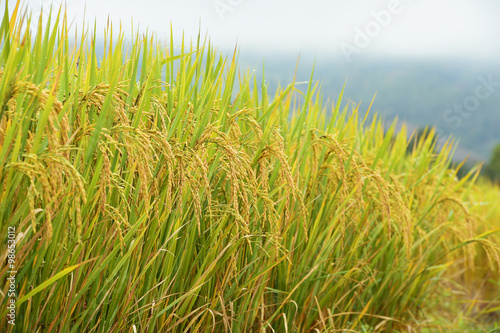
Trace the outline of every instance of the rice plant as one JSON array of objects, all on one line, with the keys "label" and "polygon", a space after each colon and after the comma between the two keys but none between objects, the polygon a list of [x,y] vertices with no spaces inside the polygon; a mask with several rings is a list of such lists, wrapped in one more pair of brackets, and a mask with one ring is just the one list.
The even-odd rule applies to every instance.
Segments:
[{"label": "rice plant", "polygon": [[[107,27],[104,54],[96,54],[96,32],[84,27],[79,35],[71,36],[65,11],[53,12],[43,29],[41,16],[35,31],[31,16],[16,2],[10,12],[6,4],[0,30],[0,200],[1,260],[0,327],[7,332],[364,332],[418,331],[437,327],[458,312],[472,319],[498,313],[499,217],[500,190],[487,182],[476,183],[477,171],[459,180],[448,156],[455,146],[451,138],[443,151],[435,154],[433,132],[408,153],[406,131],[395,134],[395,126],[385,130],[376,115],[369,124],[355,105],[338,100],[330,105],[322,105],[318,84],[311,82],[304,93],[292,82],[270,95],[264,82],[237,68],[237,52],[227,58],[203,37],[191,42],[160,41],[154,35],[133,33],[130,46],[124,32]],[[9,227],[16,227],[16,326],[8,324],[9,280],[7,237]],[[447,332],[459,327],[450,319]]]}]

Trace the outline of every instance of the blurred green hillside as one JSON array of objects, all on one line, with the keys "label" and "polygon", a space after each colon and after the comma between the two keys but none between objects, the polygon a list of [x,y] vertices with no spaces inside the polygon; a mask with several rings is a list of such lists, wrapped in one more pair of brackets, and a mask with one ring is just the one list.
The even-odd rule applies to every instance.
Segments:
[{"label": "blurred green hillside", "polygon": [[[348,64],[344,59],[326,58],[314,58],[305,56],[299,60],[297,68],[297,81],[306,81],[310,79],[310,68],[315,65],[314,79],[321,81],[324,100],[335,101],[345,82],[344,99],[349,99],[355,103],[361,103],[360,110],[366,110],[376,94],[372,110],[378,112],[389,124],[396,117],[408,123],[410,128],[422,128],[429,125],[438,127],[442,136],[447,137],[451,134],[460,140],[461,155],[477,155],[476,158],[487,162],[494,147],[500,140],[500,68],[498,64],[469,61],[447,61],[407,59],[385,59],[357,60]],[[266,54],[263,62],[261,54],[240,53],[240,68],[255,68],[259,77],[264,63],[265,75],[271,91],[275,90],[278,82],[290,82],[293,78],[298,59],[296,55]],[[477,86],[482,84],[479,76],[488,81],[490,75],[493,82],[499,82],[487,99],[481,100],[474,112],[468,112],[463,105],[467,98],[474,95]],[[456,105],[462,105],[462,114],[455,110]],[[485,93],[484,87],[480,92]]]}]

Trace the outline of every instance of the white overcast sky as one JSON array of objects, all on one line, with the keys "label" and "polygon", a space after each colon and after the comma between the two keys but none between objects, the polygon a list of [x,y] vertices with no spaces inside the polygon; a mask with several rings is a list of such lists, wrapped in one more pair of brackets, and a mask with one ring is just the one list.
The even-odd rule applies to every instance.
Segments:
[{"label": "white overcast sky", "polygon": [[[176,33],[184,31],[188,38],[196,37],[200,26],[203,35],[207,33],[213,43],[223,48],[235,47],[236,41],[242,50],[299,52],[320,55],[342,54],[341,45],[354,45],[357,28],[363,30],[375,21],[371,13],[389,9],[392,1],[400,4],[398,14],[391,15],[389,24],[372,37],[368,46],[362,48],[363,53],[378,55],[430,57],[449,57],[498,58],[500,54],[500,1],[496,0],[343,0],[192,0],[175,1],[142,0],[65,0],[70,18],[74,18],[75,25],[81,25],[85,9],[87,21],[96,21],[101,32],[109,16],[115,24],[121,22],[128,32],[133,18],[134,26],[140,25],[140,31],[154,31],[164,40],[168,35],[171,21]],[[36,14],[42,4],[47,8],[51,3],[58,4],[65,1],[55,0],[24,0]]]}]

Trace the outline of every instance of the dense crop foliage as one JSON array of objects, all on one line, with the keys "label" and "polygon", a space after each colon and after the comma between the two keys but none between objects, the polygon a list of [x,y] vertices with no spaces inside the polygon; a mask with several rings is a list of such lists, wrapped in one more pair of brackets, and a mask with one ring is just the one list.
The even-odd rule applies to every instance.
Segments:
[{"label": "dense crop foliage", "polygon": [[440,154],[434,153],[432,133],[408,154],[406,132],[394,136],[394,128],[385,131],[377,118],[369,124],[358,118],[357,108],[341,107],[341,98],[332,106],[321,106],[318,89],[311,83],[304,94],[291,83],[270,97],[265,86],[250,75],[238,73],[236,56],[225,58],[203,39],[188,45],[163,44],[151,36],[134,34],[131,47],[125,47],[124,34],[107,29],[105,55],[96,55],[94,36],[86,32],[75,39],[70,35],[63,12],[46,27],[31,32],[28,18],[18,6],[10,13],[5,10],[0,32],[0,227],[3,245],[9,225],[17,227],[17,313],[15,329],[7,323],[7,246],[1,248],[0,326],[2,331],[48,332],[237,332],[378,331],[413,330],[438,325],[456,325],[455,320],[433,313],[439,307],[444,314],[453,310],[468,317],[497,311],[498,249],[499,189],[485,183],[474,185],[475,173],[458,180],[448,158],[452,143]]}]

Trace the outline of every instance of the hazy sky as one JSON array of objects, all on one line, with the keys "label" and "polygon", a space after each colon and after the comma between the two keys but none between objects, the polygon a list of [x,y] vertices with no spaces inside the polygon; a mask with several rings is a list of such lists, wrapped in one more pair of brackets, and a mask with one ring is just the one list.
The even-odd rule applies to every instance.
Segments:
[{"label": "hazy sky", "polygon": [[[176,1],[138,0],[66,0],[69,16],[76,19],[75,23],[80,26],[85,8],[87,20],[97,19],[98,27],[103,28],[109,16],[114,23],[122,22],[128,30],[133,16],[135,26],[139,25],[142,31],[148,28],[166,39],[171,21],[176,32],[184,30],[187,36],[196,36],[201,23],[202,34],[207,32],[212,41],[220,47],[234,46],[237,40],[242,50],[283,50],[298,53],[349,55],[364,54],[426,56],[449,56],[491,58],[500,57],[500,1],[496,0],[353,0],[349,1],[339,0],[332,1],[322,0],[198,0]],[[57,0],[31,0],[26,2],[36,12],[43,3],[46,7],[62,2]]]}]

